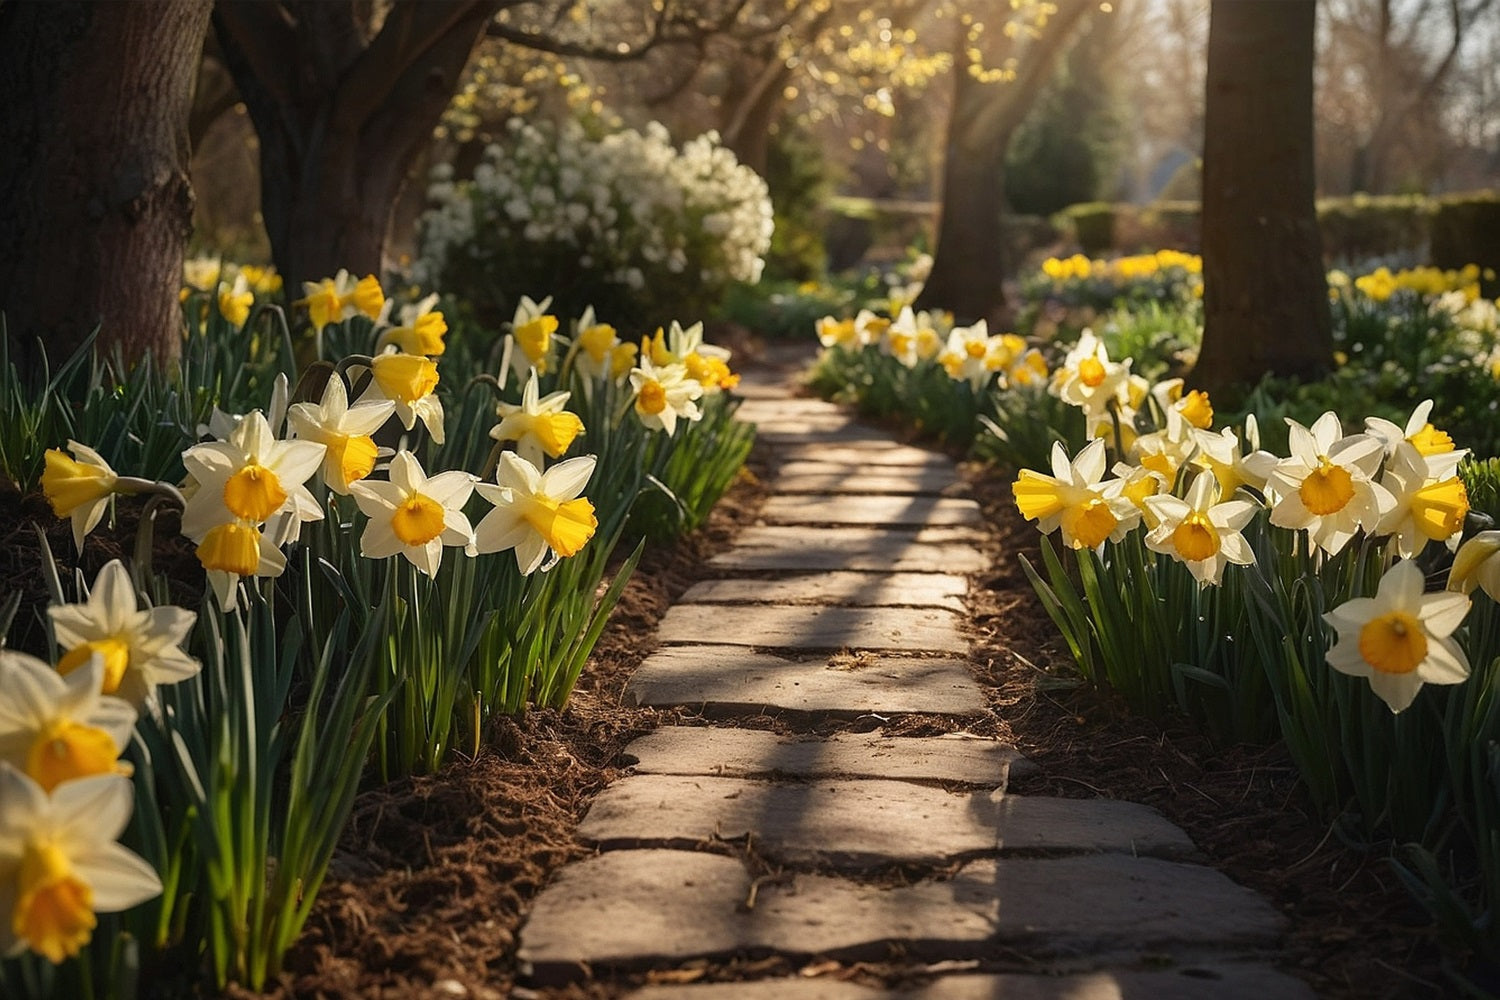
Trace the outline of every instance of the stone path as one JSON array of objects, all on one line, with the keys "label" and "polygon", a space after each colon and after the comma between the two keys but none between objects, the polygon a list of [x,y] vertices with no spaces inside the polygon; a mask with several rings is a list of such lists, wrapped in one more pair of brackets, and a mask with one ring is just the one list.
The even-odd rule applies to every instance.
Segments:
[{"label": "stone path", "polygon": [[[627,994],[633,1000],[1300,1000],[1313,995],[1306,985],[1273,968],[1282,920],[1266,901],[1199,863],[1189,837],[1153,810],[1130,803],[1008,794],[1008,777],[1035,767],[1008,746],[965,734],[919,738],[846,731],[823,737],[733,727],[736,719],[772,713],[794,732],[846,718],[865,730],[903,712],[979,718],[989,709],[968,668],[962,575],[987,566],[977,544],[979,515],[945,456],[898,444],[827,403],[797,398],[771,380],[746,383],[744,409],[778,461],[761,521],[710,562],[719,577],[692,587],[659,624],[660,646],[633,676],[625,695],[634,704],[698,709],[713,726],[662,728],[627,749],[634,773],[600,792],[578,831],[599,853],[563,869],[537,899],[521,935],[520,960],[534,987],[643,971],[682,981],[705,961],[780,956],[805,975],[721,984],[657,983]],[[877,988],[814,974],[857,961],[886,963],[903,971],[900,988]]]}]

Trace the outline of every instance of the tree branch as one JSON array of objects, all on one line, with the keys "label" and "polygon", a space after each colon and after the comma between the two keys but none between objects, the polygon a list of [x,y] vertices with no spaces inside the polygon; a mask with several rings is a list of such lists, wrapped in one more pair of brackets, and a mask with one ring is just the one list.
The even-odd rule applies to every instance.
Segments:
[{"label": "tree branch", "polygon": [[[339,83],[338,94],[334,109],[335,116],[346,122],[365,123],[398,86],[398,81],[418,61],[455,32],[468,32],[476,16],[487,20],[499,7],[499,0],[423,0],[419,2],[399,3],[392,9],[380,31],[358,57]],[[464,48],[465,58],[478,37],[477,33]]]},{"label": "tree branch", "polygon": [[711,20],[670,17],[666,4],[656,10],[650,32],[644,40],[635,46],[623,45],[609,46],[567,41],[545,33],[522,30],[498,21],[492,21],[486,30],[489,36],[535,50],[562,56],[608,62],[636,61],[655,48],[672,45],[699,44],[706,37],[727,31],[738,19],[750,0],[735,0],[726,10]]},{"label": "tree branch", "polygon": [[295,102],[294,76],[297,65],[298,39],[288,11],[282,3],[263,0],[221,0],[214,5],[213,22],[228,65],[238,62],[253,75],[272,102],[287,108]]}]

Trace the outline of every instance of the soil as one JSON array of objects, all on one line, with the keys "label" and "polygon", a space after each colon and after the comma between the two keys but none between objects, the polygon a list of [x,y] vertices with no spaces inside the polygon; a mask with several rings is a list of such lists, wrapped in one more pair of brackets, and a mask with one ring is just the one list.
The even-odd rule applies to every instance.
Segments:
[{"label": "soil", "polygon": [[[619,754],[632,739],[662,724],[713,724],[690,713],[629,708],[621,700],[625,680],[652,648],[652,626],[742,525],[752,524],[766,491],[756,473],[770,457],[758,445],[752,463],[700,530],[670,547],[649,551],[619,604],[568,707],[501,721],[478,758],[361,794],[304,935],[286,958],[285,973],[266,997],[293,998],[617,997],[645,980],[636,976],[537,993],[518,985],[517,935],[531,901],[561,865],[590,854],[573,833],[593,794],[623,773]],[[1110,696],[1079,685],[1060,642],[1015,558],[1035,551],[1036,532],[1015,513],[1007,482],[978,467],[964,466],[973,492],[986,510],[995,565],[970,591],[975,656],[995,716],[967,729],[1011,741],[1041,766],[1039,774],[1012,785],[1017,793],[1121,798],[1151,804],[1188,831],[1210,862],[1270,899],[1290,919],[1282,963],[1328,998],[1423,998],[1446,996],[1435,932],[1388,867],[1388,851],[1351,849],[1309,813],[1288,760],[1275,746],[1216,748],[1183,721],[1134,717]],[[879,982],[900,981],[921,969],[822,962],[796,969],[772,960],[693,964],[659,978],[717,980],[795,973]],[[51,519],[39,497],[0,496],[0,557],[13,584],[36,543],[28,522]],[[887,733],[930,734],[954,728],[953,719],[899,716],[883,724]],[[858,723],[767,716],[738,723],[769,728],[829,731]],[[53,551],[72,553],[65,523],[54,528]]]}]

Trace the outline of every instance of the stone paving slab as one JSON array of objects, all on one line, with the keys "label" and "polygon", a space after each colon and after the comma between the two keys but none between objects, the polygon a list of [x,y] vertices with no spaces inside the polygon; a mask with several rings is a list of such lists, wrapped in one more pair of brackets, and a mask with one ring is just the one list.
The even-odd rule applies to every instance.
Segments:
[{"label": "stone paving slab", "polygon": [[892,572],[933,572],[966,573],[983,571],[989,561],[974,545],[979,536],[969,527],[944,527],[910,530],[848,527],[814,530],[804,527],[780,526],[753,526],[741,530],[733,547],[710,558],[710,566],[735,570],[789,570],[793,571],[842,570]]},{"label": "stone paving slab", "polygon": [[[866,426],[851,422],[841,425],[816,423],[801,426],[784,422],[768,425],[757,425],[756,434],[757,440],[776,446],[778,450],[785,448],[793,450],[847,448],[859,449],[861,454],[883,454],[889,449],[902,447],[891,442],[888,436]],[[919,464],[914,456],[890,455],[888,460],[898,465]],[[911,449],[925,455],[919,449]]]},{"label": "stone paving slab", "polygon": [[838,658],[783,658],[735,646],[693,646],[664,648],[648,656],[626,684],[625,697],[630,704],[641,706],[684,705],[740,713],[774,710],[823,713],[850,716],[869,714],[931,713],[971,716],[987,712],[985,696],[973,679],[965,659],[865,656],[847,666]]},{"label": "stone paving slab", "polygon": [[768,479],[777,496],[804,494],[829,494],[916,496],[953,495],[967,490],[967,485],[955,479],[951,471],[899,466],[878,467],[881,471],[871,471],[866,467],[799,462],[789,471],[790,465],[782,468]]},{"label": "stone paving slab", "polygon": [[767,524],[800,525],[814,524],[938,526],[943,525],[974,525],[982,521],[979,505],[971,499],[867,495],[814,495],[801,496],[770,496],[761,509],[760,516]]},{"label": "stone paving slab", "polygon": [[1169,971],[1108,971],[1054,976],[1023,974],[960,974],[944,976],[923,984],[899,988],[880,988],[822,978],[780,979],[676,986],[651,985],[626,995],[625,1000],[1315,1000],[1315,995],[1307,983],[1260,964],[1226,963],[1193,964]]},{"label": "stone paving slab", "polygon": [[775,774],[808,778],[861,777],[968,784],[1003,789],[1010,778],[1036,773],[1038,767],[1012,747],[991,739],[961,733],[934,737],[890,737],[872,733],[837,733],[827,738],[809,739],[766,731],[710,727],[662,727],[630,743],[623,753],[638,774],[666,774],[734,777],[763,777]]},{"label": "stone paving slab", "polygon": [[755,603],[845,605],[863,607],[917,607],[942,608],[961,613],[966,610],[963,599],[967,591],[967,580],[963,577],[940,573],[868,573],[831,571],[823,573],[766,579],[725,579],[700,581],[689,588],[679,599],[679,604],[720,604]]},{"label": "stone paving slab", "polygon": [[970,644],[960,628],[964,617],[946,609],[785,605],[726,605],[678,604],[669,609],[657,626],[657,639],[664,644],[706,643],[750,646],[768,649],[874,650],[966,653]]},{"label": "stone paving slab", "polygon": [[579,828],[579,836],[600,848],[689,847],[696,842],[752,836],[758,853],[784,863],[820,862],[841,870],[860,871],[890,863],[940,864],[995,851],[1115,851],[1141,855],[1182,857],[1196,849],[1184,832],[1148,807],[1123,801],[1014,796],[991,790],[958,792],[882,779],[849,779],[806,782],[773,782],[722,777],[637,774],[612,784],[597,795]]},{"label": "stone paving slab", "polygon": [[1272,945],[1282,926],[1282,917],[1262,899],[1211,868],[1119,854],[1101,854],[1049,859],[999,859],[970,862],[951,879],[883,889],[835,877],[799,874],[786,881],[762,880],[749,907],[751,878],[739,858],[671,850],[611,851],[568,867],[537,897],[522,935],[519,958],[539,984],[578,978],[589,968],[656,964],[744,952],[775,952],[795,957],[821,955],[850,961],[886,958],[894,942],[909,959],[930,960],[974,958],[1017,947],[1036,958],[1206,946],[1228,949]]},{"label": "stone paving slab", "polygon": [[908,466],[957,469],[952,459],[943,454],[894,442],[882,432],[878,437],[872,435],[863,440],[846,440],[824,443],[788,443],[777,448],[777,462],[814,461],[828,463],[867,466]]}]

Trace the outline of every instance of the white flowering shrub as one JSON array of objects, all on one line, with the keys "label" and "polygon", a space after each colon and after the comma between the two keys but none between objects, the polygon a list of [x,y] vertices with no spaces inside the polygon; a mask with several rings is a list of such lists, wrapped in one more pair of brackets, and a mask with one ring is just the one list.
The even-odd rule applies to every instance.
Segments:
[{"label": "white flowering shrub", "polygon": [[626,130],[595,138],[572,120],[558,127],[513,119],[506,144],[490,146],[470,181],[455,181],[447,169],[436,173],[428,194],[433,206],[424,217],[416,280],[473,303],[479,318],[496,324],[510,317],[521,294],[544,288],[552,294],[557,313],[578,315],[589,305],[621,324],[651,326],[681,315],[702,315],[718,303],[731,283],[758,281],[772,232],[772,210],[765,182],[752,170],[740,164],[712,131],[674,149],[664,127],[654,122],[642,132]]}]

